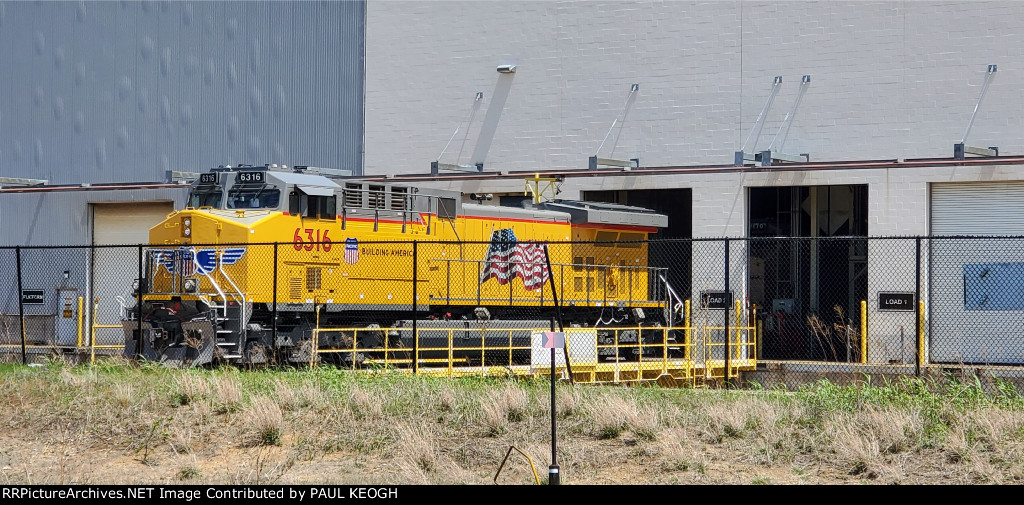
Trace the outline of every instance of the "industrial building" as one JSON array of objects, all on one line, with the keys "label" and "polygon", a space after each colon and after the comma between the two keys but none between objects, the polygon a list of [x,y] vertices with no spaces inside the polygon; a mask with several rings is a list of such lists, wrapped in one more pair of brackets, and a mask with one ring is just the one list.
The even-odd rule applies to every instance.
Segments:
[{"label": "industrial building", "polygon": [[[1022,57],[1024,4],[1015,1],[969,2],[588,1],[426,2],[372,0],[363,2],[0,2],[0,69],[0,178],[0,245],[138,244],[146,239],[146,228],[183,202],[186,192],[174,172],[199,172],[218,165],[280,163],[346,170],[353,175],[493,195],[492,205],[517,204],[525,177],[538,174],[559,179],[562,197],[651,207],[670,216],[661,238],[878,237],[1024,234],[1024,138],[1019,134],[1024,114]],[[730,288],[772,311],[821,310],[838,303],[853,311],[860,299],[876,305],[878,292],[903,292],[916,284],[914,264],[874,264],[886,255],[881,241],[852,241],[846,249],[802,255],[750,246]],[[92,286],[118,265],[100,260],[72,277]],[[1013,263],[1014,257],[980,245],[971,263]],[[891,329],[900,315],[879,312],[872,306],[871,328]],[[718,272],[694,272],[687,279],[693,286],[717,283]],[[955,304],[929,308],[929,318],[975,309]],[[774,296],[758,298],[747,283],[757,275]],[[1014,307],[1001,307],[992,317],[1016,317]]]}]

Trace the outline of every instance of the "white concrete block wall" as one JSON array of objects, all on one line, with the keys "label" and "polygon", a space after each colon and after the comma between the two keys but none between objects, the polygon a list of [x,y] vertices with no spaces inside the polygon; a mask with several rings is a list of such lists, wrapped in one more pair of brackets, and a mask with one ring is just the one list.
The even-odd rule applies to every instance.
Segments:
[{"label": "white concrete block wall", "polygon": [[[912,168],[805,171],[738,172],[734,171],[681,175],[636,175],[597,178],[583,177],[565,179],[561,198],[578,198],[583,191],[635,189],[688,188],[692,190],[692,225],[694,238],[746,237],[746,201],[748,188],[772,186],[809,186],[866,184],[868,188],[869,235],[875,237],[902,237],[925,236],[929,234],[929,184],[939,182],[1012,181],[1024,180],[1024,166],[1000,166],[925,166]],[[912,363],[916,347],[915,313],[878,311],[877,293],[892,291],[915,291],[914,240],[869,241],[868,300],[869,360],[874,363],[886,363],[894,359],[907,359]],[[722,255],[722,243],[698,243],[694,246],[692,288],[694,292],[724,286],[724,273],[720,265],[711,265],[711,256]],[[500,181],[454,181],[426,184],[465,192],[490,191],[521,191],[522,181],[505,179]],[[741,242],[732,246],[730,285],[736,295],[741,297],[745,286],[745,254]],[[921,299],[927,299],[928,286],[927,264],[922,262]],[[899,329],[903,326],[904,338],[900,348]]]},{"label": "white concrete block wall", "polygon": [[[370,2],[367,9],[366,174],[424,173],[458,127],[461,131],[441,160],[466,164],[482,161],[491,170],[584,169],[616,119],[601,156],[640,159],[643,166],[730,165],[764,105],[775,74],[785,78],[754,151],[767,148],[797,96],[800,76],[810,74],[812,82],[795,116],[782,152],[811,153],[811,160],[860,160],[951,156],[977,104],[988,64],[999,65],[967,140],[968,145],[999,147],[1002,154],[1024,154],[1024,140],[1019,133],[1024,112],[1022,59],[1024,2],[576,2]],[[705,173],[689,175],[568,178],[560,196],[571,199],[588,190],[691,188],[694,237],[746,237],[746,187],[868,184],[869,232],[872,236],[928,235],[929,182],[1024,179],[1020,166]],[[908,261],[890,264],[894,247],[872,241],[868,284],[871,361],[884,362],[911,351],[889,345],[901,324],[912,347],[913,315],[877,311],[877,292],[912,290],[915,285],[912,242],[898,246]],[[467,191],[521,191],[521,181],[472,181],[435,184]],[[699,270],[694,264],[693,287],[721,285],[721,270]],[[519,65],[515,75],[498,75],[493,68],[506,62]],[[478,111],[470,116],[473,95],[480,90],[486,95]],[[639,92],[627,103],[629,84],[639,83]]]},{"label": "white concrete block wall", "polygon": [[[620,158],[639,157],[644,166],[730,164],[766,101],[773,75],[782,75],[785,81],[765,122],[758,150],[770,143],[796,97],[800,75],[810,74],[813,80],[795,116],[783,151],[811,154],[813,160],[900,158],[949,156],[962,135],[978,98],[987,64],[1000,65],[968,139],[968,145],[998,146],[1003,153],[1024,153],[1024,141],[1018,133],[1024,111],[1024,72],[1016,66],[1024,50],[1024,34],[1015,23],[1024,17],[1024,2],[987,2],[709,2],[591,1],[425,2],[370,0],[367,6],[365,174],[425,173],[460,125],[461,129],[441,160],[468,164],[480,161],[497,170],[583,168],[619,117],[600,154]],[[632,83],[641,85],[623,120],[621,116]],[[518,65],[515,75],[497,74],[495,67],[506,62]],[[485,99],[472,117],[473,96],[482,90]]]}]

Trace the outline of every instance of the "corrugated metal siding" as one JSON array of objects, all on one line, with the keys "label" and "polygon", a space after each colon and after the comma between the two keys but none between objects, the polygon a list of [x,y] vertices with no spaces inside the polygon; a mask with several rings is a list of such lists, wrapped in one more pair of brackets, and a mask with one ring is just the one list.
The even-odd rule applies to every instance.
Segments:
[{"label": "corrugated metal siding", "polygon": [[936,183],[931,186],[931,229],[933,235],[1024,235],[1024,182],[999,182],[997,183],[956,183],[950,184]]},{"label": "corrugated metal siding", "polygon": [[221,164],[266,163],[305,164],[361,172],[362,165],[365,2],[108,2],[0,2],[0,68],[5,69],[0,79],[0,175],[49,179],[54,183],[162,181],[165,170],[200,170]]},{"label": "corrugated metal siding", "polygon": [[11,194],[0,194],[0,246],[85,245],[92,243],[89,203],[138,202],[170,201],[174,203],[174,208],[182,208],[188,193],[187,185],[177,188],[146,190],[77,191]]}]

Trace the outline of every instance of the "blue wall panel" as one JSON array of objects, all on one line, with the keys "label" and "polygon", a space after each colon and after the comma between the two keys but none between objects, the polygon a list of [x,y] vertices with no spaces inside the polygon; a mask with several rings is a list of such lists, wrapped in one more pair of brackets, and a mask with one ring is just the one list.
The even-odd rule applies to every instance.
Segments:
[{"label": "blue wall panel", "polygon": [[0,2],[0,176],[40,178],[56,183],[161,181],[166,170],[198,171],[221,164],[303,164],[361,172],[362,166],[365,4],[361,2]]}]

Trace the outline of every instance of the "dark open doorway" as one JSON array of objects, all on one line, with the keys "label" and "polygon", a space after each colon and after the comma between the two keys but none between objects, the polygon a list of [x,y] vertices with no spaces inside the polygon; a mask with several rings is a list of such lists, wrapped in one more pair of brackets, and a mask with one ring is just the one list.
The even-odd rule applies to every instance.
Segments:
[{"label": "dark open doorway", "polygon": [[749,188],[749,302],[757,307],[763,326],[760,350],[764,359],[802,359],[844,361],[855,358],[856,351],[847,345],[843,331],[859,319],[859,301],[867,298],[867,241],[863,238],[868,235],[867,203],[868,186],[864,185],[827,186]]},{"label": "dark open doorway", "polygon": [[[587,191],[583,193],[583,200],[614,203],[645,208],[664,214],[668,217],[668,227],[650,236],[655,241],[650,244],[648,251],[650,266],[668,268],[668,282],[678,296],[684,299],[690,298],[692,246],[689,240],[692,236],[692,190],[688,188],[670,189],[626,190],[610,191]],[[670,239],[688,239],[686,240],[668,240]]]}]

